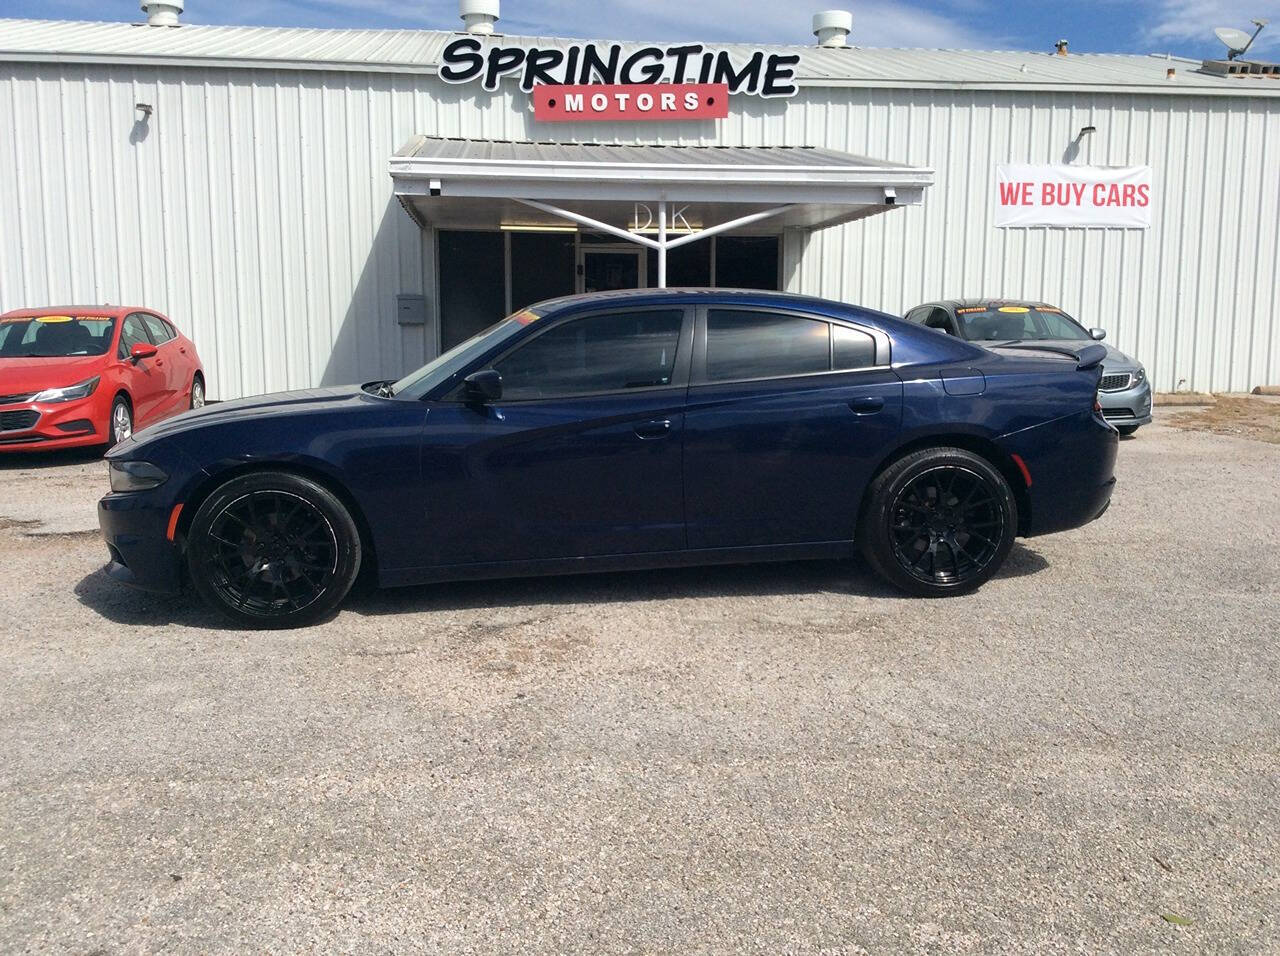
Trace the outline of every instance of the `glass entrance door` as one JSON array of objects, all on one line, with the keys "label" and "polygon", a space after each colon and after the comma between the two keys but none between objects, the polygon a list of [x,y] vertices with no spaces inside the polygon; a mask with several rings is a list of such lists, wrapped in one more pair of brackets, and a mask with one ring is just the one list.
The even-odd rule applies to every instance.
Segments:
[{"label": "glass entrance door", "polygon": [[586,293],[647,287],[644,248],[607,248],[582,246],[580,252],[579,291]]}]

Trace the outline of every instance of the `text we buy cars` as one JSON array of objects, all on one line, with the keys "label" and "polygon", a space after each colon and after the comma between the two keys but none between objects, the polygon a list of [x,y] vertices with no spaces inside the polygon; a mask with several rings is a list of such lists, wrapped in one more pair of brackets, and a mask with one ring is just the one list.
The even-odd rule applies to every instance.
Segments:
[{"label": "text we buy cars", "polygon": [[1110,167],[1001,165],[996,167],[994,197],[996,226],[1047,226],[1147,228],[1151,225],[1152,188],[1150,167]]}]

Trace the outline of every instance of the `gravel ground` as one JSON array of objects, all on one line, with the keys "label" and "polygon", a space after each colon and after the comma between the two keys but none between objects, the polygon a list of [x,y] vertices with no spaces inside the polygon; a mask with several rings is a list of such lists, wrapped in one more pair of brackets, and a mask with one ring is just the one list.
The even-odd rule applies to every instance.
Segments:
[{"label": "gravel ground", "polygon": [[7,623],[0,744],[0,949],[15,951],[497,951],[1280,950],[1280,707],[1275,541],[1280,533],[1280,447],[1152,425],[1122,445],[1115,505],[1095,526],[1018,545],[1002,575],[973,597],[931,602],[900,599],[857,566],[819,563],[440,586],[371,595],[319,628],[289,633],[238,633],[189,602],[136,595],[106,580],[89,506],[105,482],[101,464],[83,458],[0,463],[0,615]]}]

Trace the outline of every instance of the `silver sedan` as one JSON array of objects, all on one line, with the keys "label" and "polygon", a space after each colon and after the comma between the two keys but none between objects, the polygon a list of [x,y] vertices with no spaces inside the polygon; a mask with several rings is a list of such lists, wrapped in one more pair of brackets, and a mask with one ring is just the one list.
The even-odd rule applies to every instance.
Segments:
[{"label": "silver sedan", "polygon": [[[1040,342],[1074,347],[1084,341],[1105,339],[1106,332],[1100,328],[1087,329],[1058,307],[1034,301],[979,299],[952,299],[922,304],[908,311],[905,319],[983,345]],[[1105,417],[1124,435],[1132,434],[1139,426],[1151,422],[1152,391],[1143,364],[1108,344],[1097,396]]]}]

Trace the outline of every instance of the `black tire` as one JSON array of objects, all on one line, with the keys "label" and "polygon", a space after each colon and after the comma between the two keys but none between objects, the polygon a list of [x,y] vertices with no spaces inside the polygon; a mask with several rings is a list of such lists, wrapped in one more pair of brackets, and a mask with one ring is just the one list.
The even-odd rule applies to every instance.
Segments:
[{"label": "black tire", "polygon": [[206,402],[205,383],[202,374],[198,372],[193,377],[190,399],[189,408],[193,410],[204,406]]},{"label": "black tire", "polygon": [[235,478],[218,487],[197,509],[187,537],[187,562],[193,586],[206,602],[238,625],[259,628],[304,627],[333,615],[359,575],[362,558],[359,530],[346,507],[331,491],[312,480],[289,472],[263,471]]},{"label": "black tire", "polygon": [[876,573],[897,588],[915,596],[938,597],[970,592],[985,583],[1001,566],[1013,544],[1018,525],[1016,501],[1007,481],[996,467],[979,455],[955,447],[935,447],[911,452],[890,465],[872,481],[858,537],[864,557]]},{"label": "black tire", "polygon": [[132,436],[134,422],[132,406],[125,394],[119,394],[114,398],[109,415],[107,425],[108,447],[113,447],[120,442]]},{"label": "black tire", "polygon": [[1136,433],[1136,432],[1140,426],[1136,425],[1123,425],[1121,426],[1116,426],[1118,433],[1123,436],[1130,436]]}]

